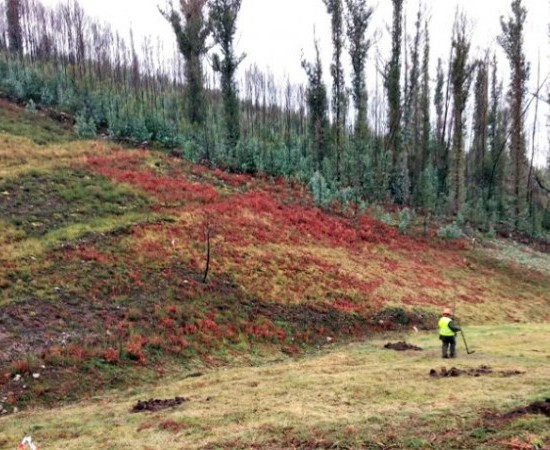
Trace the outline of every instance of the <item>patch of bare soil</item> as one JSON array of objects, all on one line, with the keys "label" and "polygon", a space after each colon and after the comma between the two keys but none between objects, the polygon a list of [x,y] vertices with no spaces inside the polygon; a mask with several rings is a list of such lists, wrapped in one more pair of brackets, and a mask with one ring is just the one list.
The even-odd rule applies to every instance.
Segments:
[{"label": "patch of bare soil", "polygon": [[172,420],[167,420],[159,424],[159,428],[160,430],[169,431],[177,434],[181,429],[181,425],[176,422]]},{"label": "patch of bare soil", "polygon": [[22,301],[5,306],[0,312],[0,327],[8,331],[0,336],[0,367],[30,354],[41,355],[48,348],[52,346],[65,346],[70,343],[82,344],[85,339],[88,344],[93,344],[93,340],[99,339],[98,327],[115,319],[123,320],[125,316],[125,310],[114,305],[108,305],[90,301],[67,294],[60,288],[57,292],[58,302],[46,302],[36,298],[28,298]]},{"label": "patch of bare soil", "polygon": [[430,370],[429,375],[434,378],[451,377],[456,377],[464,375],[469,376],[478,377],[484,375],[496,374],[502,376],[506,377],[520,375],[525,373],[518,370],[506,370],[496,371],[488,366],[483,365],[478,368],[464,369],[459,369],[455,367],[451,367],[450,370],[443,366],[438,372],[435,368]]},{"label": "patch of bare soil", "polygon": [[420,347],[410,344],[407,343],[403,341],[399,341],[401,342],[392,343],[388,343],[384,345],[384,348],[399,351],[406,351],[409,350],[420,351],[424,350]]},{"label": "patch of bare soil", "polygon": [[437,317],[431,312],[409,311],[402,308],[389,307],[381,310],[372,315],[370,319],[371,324],[377,329],[381,331],[396,330],[414,327],[420,330],[429,330],[433,329],[433,324],[437,322]]},{"label": "patch of bare soil", "polygon": [[176,397],[173,399],[151,399],[144,401],[138,401],[136,405],[134,405],[130,412],[135,413],[150,411],[150,412],[154,412],[174,407],[179,405],[188,400],[182,397]]},{"label": "patch of bare soil", "polygon": [[341,442],[333,442],[323,439],[313,439],[309,440],[295,439],[284,439],[283,441],[279,440],[273,442],[258,444],[249,444],[240,442],[233,442],[226,444],[213,444],[202,448],[205,450],[217,450],[221,449],[226,450],[280,450],[284,449],[305,450],[365,450],[373,448],[397,448],[395,447],[380,447],[381,444],[357,443],[350,445],[345,444]]},{"label": "patch of bare soil", "polygon": [[272,322],[286,322],[293,328],[299,330],[324,330],[324,334],[359,336],[364,336],[369,328],[369,324],[367,319],[356,314],[339,311],[330,308],[325,305],[312,305],[308,304],[292,305],[269,303],[265,303],[258,299],[252,300],[241,300],[241,308],[247,311],[248,320],[252,321],[261,316],[269,318]]},{"label": "patch of bare soil", "polygon": [[506,413],[500,416],[501,418],[506,419],[510,419],[529,414],[537,414],[546,416],[550,418],[550,398],[540,401],[534,402],[529,405],[525,407],[520,407]]},{"label": "patch of bare soil", "polygon": [[[516,408],[504,413],[491,412],[487,412],[483,415],[483,419],[486,423],[485,427],[496,428],[508,428],[511,421],[522,417],[529,414],[550,417],[550,398],[546,398],[545,400],[537,401],[530,404],[528,406]],[[546,449],[550,449],[550,441],[548,438],[542,447],[535,447],[537,448]],[[520,449],[536,448],[530,445],[514,447]]]}]

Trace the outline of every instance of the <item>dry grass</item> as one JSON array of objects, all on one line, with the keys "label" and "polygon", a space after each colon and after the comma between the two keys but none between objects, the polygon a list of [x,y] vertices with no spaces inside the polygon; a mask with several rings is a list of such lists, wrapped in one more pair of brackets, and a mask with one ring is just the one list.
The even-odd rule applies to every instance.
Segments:
[{"label": "dry grass", "polygon": [[[0,230],[0,244],[2,247],[2,260],[6,261],[17,260],[22,258],[31,257],[35,258],[42,255],[47,251],[60,245],[65,242],[73,240],[83,235],[90,233],[106,233],[120,228],[124,228],[135,224],[149,222],[157,220],[159,216],[148,213],[128,213],[122,216],[110,216],[93,219],[85,223],[72,224],[48,233],[40,239],[36,238],[22,238],[13,233],[13,227],[7,225],[5,229]],[[0,227],[4,225],[0,220]]]},{"label": "dry grass", "polygon": [[36,144],[29,138],[3,134],[0,134],[0,182],[3,178],[14,177],[31,170],[40,171],[60,167],[66,167],[81,161],[87,156],[95,155],[107,151],[107,146],[97,142],[91,141],[80,141],[44,146],[40,146]]},{"label": "dry grass", "polygon": [[[496,370],[521,370],[523,375],[505,377],[496,373],[479,377],[464,376],[436,379],[428,377],[429,369],[442,367],[437,339],[431,333],[397,337],[425,348],[422,352],[396,352],[383,349],[384,341],[379,340],[339,347],[300,359],[272,362],[258,367],[211,370],[199,378],[162,380],[157,386],[136,388],[73,406],[21,413],[0,419],[0,449],[12,449],[25,432],[29,432],[42,448],[73,449],[253,448],[292,448],[292,443],[324,443],[338,444],[343,448],[409,448],[439,448],[441,434],[448,436],[445,448],[501,448],[502,442],[528,433],[542,442],[550,436],[548,418],[538,417],[519,419],[511,427],[497,428],[487,437],[480,422],[482,413],[489,410],[503,412],[550,395],[549,348],[540,344],[550,339],[550,325],[513,325],[498,327],[477,327],[466,330],[469,343],[477,352],[468,356],[462,350],[453,364],[462,369],[489,366]],[[183,395],[189,401],[174,409],[154,413],[132,414],[128,411],[139,399],[170,398]],[[161,429],[166,421],[173,421],[177,432]]]},{"label": "dry grass", "polygon": [[491,246],[487,249],[487,253],[489,254],[497,260],[516,264],[522,267],[532,270],[536,270],[546,274],[550,275],[550,254],[539,252],[525,245],[511,241],[497,240],[493,240],[490,242]]}]

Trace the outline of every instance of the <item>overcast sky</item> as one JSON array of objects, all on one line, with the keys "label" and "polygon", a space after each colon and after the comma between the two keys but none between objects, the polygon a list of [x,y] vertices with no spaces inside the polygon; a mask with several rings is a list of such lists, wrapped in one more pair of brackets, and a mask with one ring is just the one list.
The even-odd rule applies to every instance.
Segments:
[{"label": "overcast sky", "polygon": [[[262,69],[270,69],[280,81],[289,77],[295,82],[304,82],[305,78],[300,62],[302,51],[308,61],[313,59],[313,43],[314,29],[319,41],[324,64],[327,68],[325,73],[328,84],[328,67],[331,57],[330,20],[322,0],[243,0],[239,20],[236,46],[238,51],[248,54],[242,68],[256,64]],[[506,76],[507,64],[495,39],[501,33],[500,16],[509,17],[511,0],[421,0],[430,18],[431,60],[433,69],[438,57],[448,60],[451,33],[456,7],[465,12],[471,24],[472,56],[479,56],[488,48],[496,51],[501,61],[502,74]],[[125,32],[132,26],[137,39],[143,36],[159,36],[169,49],[175,46],[175,39],[169,25],[158,11],[157,5],[166,6],[168,0],[78,0],[90,15],[104,21],[110,22],[115,28]],[[550,0],[522,0],[527,10],[527,20],[525,34],[525,47],[528,59],[531,63],[530,91],[535,90],[537,61],[540,54],[542,80],[550,70],[550,41],[548,37],[548,25],[550,21]],[[379,61],[388,59],[389,27],[392,14],[392,0],[374,0],[369,3],[374,9],[370,34],[376,36],[377,43],[370,53],[372,67]],[[419,7],[419,0],[405,0],[407,15],[407,33],[412,34],[417,11]],[[538,142],[541,149],[540,158],[544,158],[548,144],[546,137]],[[547,107],[541,105],[541,125],[546,126]],[[56,5],[61,0],[42,0],[43,4]],[[372,78],[376,75],[371,69],[366,78]]]},{"label": "overcast sky", "polygon": [[[270,67],[277,76],[289,75],[293,78],[303,77],[300,61],[302,49],[307,57],[313,57],[313,33],[315,28],[325,59],[330,60],[330,20],[322,0],[243,0],[240,15],[237,48],[248,55],[246,63],[255,63],[262,68]],[[454,15],[457,6],[466,13],[472,24],[472,40],[474,53],[486,48],[494,48],[499,51],[495,38],[500,32],[500,17],[510,15],[510,0],[421,0],[431,18],[430,27],[432,46],[432,60],[436,61],[437,57],[447,58]],[[169,25],[159,14],[157,5],[165,6],[168,0],[79,0],[79,2],[92,16],[111,23],[118,29],[127,30],[132,26],[137,36],[160,36],[174,46],[174,37]],[[526,49],[534,65],[539,50],[546,66],[550,55],[550,48],[547,31],[550,20],[550,0],[522,0],[528,11],[526,29]],[[370,31],[379,35],[379,46],[384,50],[389,38],[388,25],[391,21],[392,5],[391,0],[374,0],[369,3],[375,10]],[[412,33],[419,0],[405,0],[407,12],[407,32]],[[41,0],[46,4],[53,5],[62,0]]]}]

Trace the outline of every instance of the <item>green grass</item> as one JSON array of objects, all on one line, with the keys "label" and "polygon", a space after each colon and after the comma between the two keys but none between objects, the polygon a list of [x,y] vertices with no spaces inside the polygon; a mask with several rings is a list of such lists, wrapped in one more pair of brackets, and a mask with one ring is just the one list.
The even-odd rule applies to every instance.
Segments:
[{"label": "green grass", "polygon": [[59,169],[51,171],[31,171],[16,178],[10,179],[0,184],[0,219],[10,223],[30,237],[42,236],[51,231],[79,223],[84,223],[101,217],[118,216],[144,209],[148,203],[147,199],[124,186],[116,185],[104,178],[81,170]]},{"label": "green grass", "polygon": [[[209,370],[200,377],[185,378],[186,372],[174,373],[153,384],[138,386],[130,391],[113,391],[72,406],[27,411],[0,419],[0,449],[12,449],[24,433],[29,432],[41,448],[81,449],[181,448],[192,449],[309,448],[497,449],[510,448],[513,442],[530,442],[534,447],[550,442],[550,418],[537,415],[522,415],[506,421],[497,415],[550,396],[549,348],[540,344],[550,339],[550,324],[474,327],[466,330],[474,354],[467,356],[461,347],[457,360],[444,361],[439,358],[439,342],[434,334],[393,335],[386,338],[327,349],[296,359],[281,357],[256,367],[242,367]],[[133,414],[128,411],[137,401],[152,398],[166,399],[184,396],[189,400],[179,407],[154,413]],[[435,379],[428,375],[429,371],[451,363],[461,369],[473,369],[483,365],[489,366],[496,372],[479,377],[465,376]],[[383,344],[390,339],[404,339],[423,348],[423,352],[397,352],[383,349]],[[522,375],[505,377],[498,372],[518,369]],[[166,421],[175,422],[175,431],[164,430]]]},{"label": "green grass", "polygon": [[45,145],[70,141],[74,139],[72,131],[68,129],[61,124],[50,119],[37,112],[30,112],[20,109],[0,100],[0,133],[9,134],[18,136],[29,137],[38,145]]}]

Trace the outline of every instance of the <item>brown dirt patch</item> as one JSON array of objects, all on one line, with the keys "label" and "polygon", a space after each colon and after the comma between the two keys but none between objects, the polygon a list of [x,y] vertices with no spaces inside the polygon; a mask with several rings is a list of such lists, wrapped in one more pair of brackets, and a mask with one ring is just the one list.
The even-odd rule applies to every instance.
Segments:
[{"label": "brown dirt patch", "polygon": [[434,378],[451,377],[456,377],[464,375],[469,376],[477,377],[485,375],[495,374],[506,377],[520,375],[525,373],[523,371],[515,370],[506,370],[496,371],[488,366],[483,365],[477,368],[465,369],[459,369],[455,367],[451,367],[450,370],[443,366],[438,372],[435,368],[430,370],[429,375]]},{"label": "brown dirt patch", "polygon": [[403,341],[399,341],[401,342],[392,343],[388,343],[384,345],[384,348],[399,351],[405,351],[410,350],[416,351],[420,351],[424,350],[420,347],[410,344],[407,343]]},{"label": "brown dirt patch", "polygon": [[326,335],[331,334],[336,335],[364,336],[369,329],[369,325],[368,320],[360,315],[336,310],[331,308],[326,305],[317,305],[303,304],[293,305],[279,304],[263,302],[258,299],[241,301],[241,308],[247,311],[248,320],[252,322],[258,317],[266,317],[275,323],[280,322],[285,322],[289,324],[291,328],[299,331],[304,330],[308,331],[315,330],[322,332],[321,334]]},{"label": "brown dirt patch", "polygon": [[159,424],[159,428],[160,430],[169,431],[174,433],[178,433],[181,429],[181,426],[176,422],[172,420],[168,420]]},{"label": "brown dirt patch", "polygon": [[521,416],[529,414],[542,415],[550,417],[550,398],[540,401],[536,401],[525,407],[520,407],[506,413],[500,416],[503,419],[512,419]]},{"label": "brown dirt patch", "polygon": [[85,223],[92,218],[114,216],[120,216],[130,211],[144,210],[148,202],[146,198],[114,184],[105,178],[93,175],[83,170],[60,169],[50,172],[31,172],[1,183],[0,190],[4,195],[0,196],[0,217],[9,222],[29,236],[42,236],[51,231],[76,223]]},{"label": "brown dirt patch", "polygon": [[45,301],[35,298],[28,298],[22,301],[5,306],[0,311],[0,326],[8,330],[9,335],[4,334],[1,340],[0,367],[4,366],[8,363],[31,354],[39,356],[48,348],[55,345],[65,347],[68,343],[83,344],[85,340],[90,345],[95,339],[99,339],[99,326],[115,319],[123,320],[125,316],[125,308],[117,308],[117,305],[107,305],[70,295],[59,289],[57,293],[57,303]]},{"label": "brown dirt patch", "polygon": [[372,315],[370,319],[371,324],[377,329],[381,331],[408,329],[414,327],[420,330],[433,330],[433,324],[437,322],[437,317],[432,312],[426,311],[407,310],[400,307],[389,307],[381,310]]},{"label": "brown dirt patch", "polygon": [[144,401],[138,401],[131,410],[132,413],[136,413],[149,411],[154,412],[174,407],[179,405],[188,400],[182,397],[176,397],[173,399],[151,399]]},{"label": "brown dirt patch", "polygon": [[[529,414],[550,417],[550,398],[546,398],[545,400],[537,401],[530,404],[524,407],[519,407],[504,413],[501,413],[490,411],[483,413],[483,419],[485,423],[485,427],[494,428],[507,428],[512,421]],[[550,440],[547,440],[541,449],[550,449]],[[535,448],[530,445],[523,447],[512,447],[515,448]]]},{"label": "brown dirt patch", "polygon": [[249,444],[238,441],[222,444],[211,444],[205,447],[204,450],[280,450],[284,449],[305,450],[365,450],[373,448],[397,448],[392,446],[385,447],[381,447],[380,444],[364,443],[345,444],[341,442],[334,442],[324,439],[313,439],[307,440],[290,438],[286,438],[275,442],[268,442],[260,444]]}]

